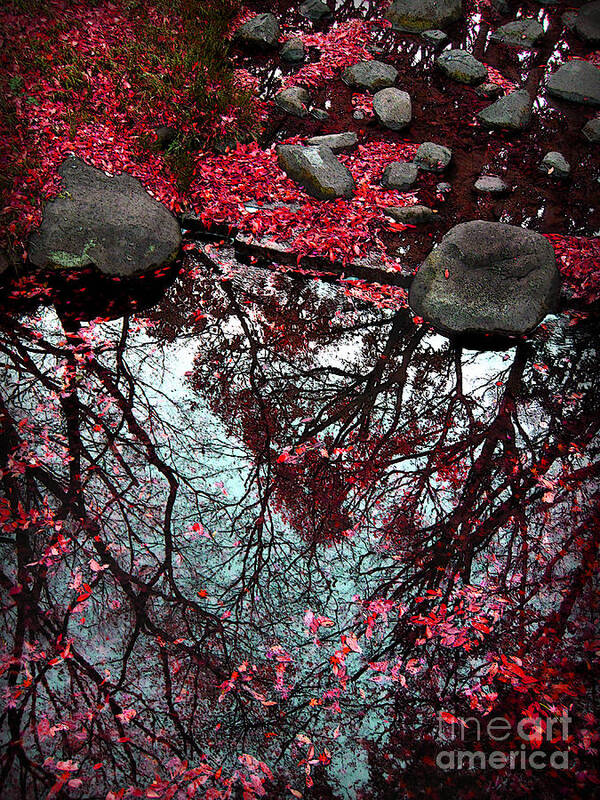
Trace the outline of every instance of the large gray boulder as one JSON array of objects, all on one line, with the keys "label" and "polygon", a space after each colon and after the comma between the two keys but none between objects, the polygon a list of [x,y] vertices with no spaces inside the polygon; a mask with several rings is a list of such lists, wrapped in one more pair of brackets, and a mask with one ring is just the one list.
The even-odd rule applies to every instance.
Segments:
[{"label": "large gray boulder", "polygon": [[318,199],[327,200],[342,197],[348,198],[352,197],[356,189],[355,183],[351,173],[345,166],[340,163],[330,148],[323,146],[280,145],[277,150],[278,156],[278,163],[290,178],[302,186],[310,194]]},{"label": "large gray boulder", "polygon": [[547,90],[550,95],[569,102],[593,105],[600,105],[600,70],[589,62],[582,60],[571,60],[562,66],[550,76],[547,86]]},{"label": "large gray boulder", "polygon": [[526,90],[517,90],[500,98],[477,114],[478,119],[486,126],[497,129],[516,130],[522,130],[529,125],[531,118],[532,101]]},{"label": "large gray boulder", "polygon": [[600,43],[600,0],[596,0],[583,6],[577,15],[574,26],[576,32],[582,39],[590,44],[596,44]]},{"label": "large gray boulder", "polygon": [[462,18],[462,0],[395,0],[386,13],[386,17],[395,29],[416,32],[420,32],[434,28],[442,29]]},{"label": "large gray boulder", "polygon": [[556,310],[559,296],[560,281],[552,245],[541,234],[511,225],[477,220],[457,225],[448,232],[421,265],[410,288],[409,303],[414,312],[441,330],[451,334],[471,333],[519,335],[532,331],[547,314]]},{"label": "large gray boulder", "polygon": [[394,85],[398,76],[398,71],[391,65],[375,60],[359,62],[346,68],[341,76],[344,83],[353,88],[375,92]]},{"label": "large gray boulder", "polygon": [[464,50],[458,49],[453,49],[444,52],[437,58],[435,63],[438,69],[454,81],[470,85],[477,85],[487,80],[488,76],[488,69],[470,53]]},{"label": "large gray boulder", "polygon": [[412,116],[412,108],[410,95],[406,92],[393,87],[390,87],[379,91],[374,95],[373,102],[373,110],[379,122],[388,129],[398,131],[403,129],[411,122]]},{"label": "large gray boulder", "polygon": [[268,49],[275,46],[280,35],[280,27],[276,16],[271,13],[263,13],[253,17],[238,28],[234,35],[235,40],[241,45],[251,48],[260,49]]},{"label": "large gray boulder", "polygon": [[530,18],[525,18],[506,23],[491,34],[491,41],[501,43],[506,45],[520,47],[525,49],[533,47],[544,35],[544,30],[541,24],[537,20]]},{"label": "large gray boulder", "polygon": [[122,277],[132,277],[172,262],[179,253],[181,242],[180,226],[173,215],[146,192],[140,182],[127,173],[112,177],[76,158],[70,157],[58,168],[62,179],[62,192],[44,208],[41,226],[32,235],[29,244],[29,257],[32,263],[40,268],[73,269],[93,266],[106,275]]}]

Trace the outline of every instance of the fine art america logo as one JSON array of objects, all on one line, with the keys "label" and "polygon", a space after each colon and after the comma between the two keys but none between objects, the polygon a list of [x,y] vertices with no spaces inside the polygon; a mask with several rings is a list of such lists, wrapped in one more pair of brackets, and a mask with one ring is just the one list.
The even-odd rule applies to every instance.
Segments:
[{"label": "fine art america logo", "polygon": [[[462,742],[465,749],[442,750],[436,756],[436,765],[443,770],[505,769],[516,770],[534,769],[541,770],[548,768],[569,769],[568,750],[556,749],[558,742],[566,743],[569,733],[568,727],[572,719],[568,716],[540,718],[525,717],[515,725],[507,718],[499,716],[491,718],[482,726],[481,721],[473,717],[461,720],[446,712],[441,712],[439,716],[439,737],[443,739]],[[479,749],[466,749],[466,736],[481,747],[482,733],[490,746],[490,752]],[[507,742],[510,738],[511,749],[493,749],[495,742]]]}]

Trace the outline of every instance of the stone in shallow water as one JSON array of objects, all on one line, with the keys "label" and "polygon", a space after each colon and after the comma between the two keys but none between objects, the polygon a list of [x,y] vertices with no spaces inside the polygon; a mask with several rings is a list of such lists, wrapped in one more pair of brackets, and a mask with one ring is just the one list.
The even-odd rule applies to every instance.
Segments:
[{"label": "stone in shallow water", "polygon": [[596,143],[600,141],[600,118],[596,118],[588,121],[582,128],[582,133],[585,138],[592,143]]},{"label": "stone in shallow water", "polygon": [[386,17],[396,29],[417,32],[437,28],[444,28],[462,18],[462,0],[395,0],[386,13]]},{"label": "stone in shallow water", "polygon": [[412,116],[411,96],[406,92],[393,87],[379,90],[374,96],[373,101],[373,110],[379,122],[384,126],[392,130],[398,131],[403,129],[411,122]]},{"label": "stone in shallow water", "polygon": [[444,45],[448,40],[447,34],[443,31],[436,29],[432,29],[430,30],[426,30],[422,33],[422,37],[429,43],[437,47]]},{"label": "stone in shallow water", "polygon": [[452,151],[447,147],[431,142],[425,142],[419,146],[416,152],[413,163],[419,168],[426,171],[435,172],[442,172],[450,163],[452,156]]},{"label": "stone in shallow water", "polygon": [[401,191],[407,191],[413,186],[417,179],[418,175],[418,169],[413,163],[399,162],[390,163],[385,169],[382,178],[382,185],[388,188],[395,189]]},{"label": "stone in shallow water", "polygon": [[348,86],[370,91],[375,92],[385,88],[393,86],[398,76],[398,71],[391,65],[376,60],[359,62],[345,69],[342,75],[342,79]]},{"label": "stone in shallow water", "polygon": [[521,130],[530,125],[532,102],[526,90],[518,90],[500,98],[491,105],[485,108],[477,114],[478,119],[487,126],[498,129]]},{"label": "stone in shallow water", "polygon": [[546,154],[539,165],[539,169],[546,174],[556,178],[565,178],[569,176],[571,169],[569,164],[562,154],[556,151],[551,151]]},{"label": "stone in shallow water", "polygon": [[519,47],[528,48],[533,46],[544,36],[544,30],[541,24],[537,20],[529,18],[512,21],[502,26],[492,33],[491,37],[491,41]]},{"label": "stone in shallow water", "polygon": [[306,89],[295,86],[280,91],[275,97],[275,103],[283,110],[287,113],[304,119],[308,114],[308,106],[310,102],[310,96]]},{"label": "stone in shallow water", "polygon": [[496,176],[485,175],[478,178],[475,183],[474,186],[475,191],[479,193],[500,194],[506,193],[510,191],[510,186],[500,178]]},{"label": "stone in shallow water", "polygon": [[358,139],[356,132],[345,132],[341,133],[322,135],[312,137],[308,140],[307,144],[311,146],[324,146],[328,147],[334,152],[340,151],[352,147],[357,144]]},{"label": "stone in shallow water", "polygon": [[235,33],[235,38],[240,44],[251,48],[266,49],[272,47],[276,44],[280,34],[280,27],[276,16],[271,13],[263,13],[252,18],[239,27]]},{"label": "stone in shallow water", "polygon": [[593,0],[595,1],[582,6],[576,18],[574,27],[576,32],[582,39],[590,44],[596,44],[600,43],[600,0]]},{"label": "stone in shallow water", "polygon": [[62,184],[62,192],[45,206],[40,228],[32,234],[29,244],[29,258],[34,265],[42,268],[75,269],[93,266],[103,273],[111,276],[132,277],[172,262],[178,255],[181,243],[180,226],[173,215],[146,192],[140,182],[127,173],[112,177],[76,158],[70,157],[59,168]]},{"label": "stone in shallow water", "polygon": [[292,63],[297,63],[303,61],[305,57],[305,50],[303,42],[300,37],[293,37],[286,41],[281,48],[280,55],[283,60]]},{"label": "stone in shallow water", "polygon": [[530,333],[550,313],[556,310],[559,296],[560,281],[552,245],[541,234],[511,225],[477,220],[457,225],[448,232],[421,265],[410,288],[409,303],[414,312],[444,332],[453,334],[468,333],[516,335]]},{"label": "stone in shallow water", "polygon": [[471,54],[464,50],[458,49],[443,52],[436,60],[435,64],[443,73],[453,80],[464,84],[473,85],[481,83],[488,78],[488,71],[486,67]]},{"label": "stone in shallow water", "polygon": [[589,62],[582,60],[571,60],[562,66],[550,76],[547,86],[547,90],[550,95],[569,102],[593,105],[600,105],[600,70]]},{"label": "stone in shallow water", "polygon": [[306,0],[301,5],[299,9],[299,14],[313,21],[319,21],[331,15],[331,9],[321,0]]},{"label": "stone in shallow water", "polygon": [[384,208],[384,213],[392,218],[397,222],[408,225],[424,225],[430,223],[436,219],[437,213],[432,209],[423,205],[413,205],[411,206],[393,206]]},{"label": "stone in shallow water", "polygon": [[352,197],[356,189],[352,175],[348,169],[340,163],[329,147],[320,146],[280,145],[277,150],[278,156],[278,163],[290,178],[305,188],[307,192],[318,199],[326,200],[341,197]]},{"label": "stone in shallow water", "polygon": [[475,89],[475,93],[479,96],[488,99],[495,99],[503,95],[504,91],[502,87],[495,83],[489,82],[485,82],[479,86]]}]

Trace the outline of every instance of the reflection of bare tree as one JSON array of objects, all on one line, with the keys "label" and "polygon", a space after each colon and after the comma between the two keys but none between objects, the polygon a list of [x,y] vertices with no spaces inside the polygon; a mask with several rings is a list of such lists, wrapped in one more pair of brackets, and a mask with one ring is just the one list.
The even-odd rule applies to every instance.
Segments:
[{"label": "reflection of bare tree", "polygon": [[[161,304],[141,322],[131,318],[63,333],[52,315],[2,321],[2,566],[6,750],[1,779],[16,796],[96,796],[116,787],[147,787],[160,773],[160,792],[183,791],[202,774],[204,788],[222,792],[255,780],[277,795],[298,782],[297,763],[308,776],[308,796],[323,797],[346,780],[340,771],[351,759],[364,764],[365,797],[388,796],[413,779],[437,792],[443,779],[422,764],[434,751],[435,715],[439,708],[518,713],[536,699],[559,706],[568,694],[583,728],[595,672],[594,651],[584,650],[596,613],[593,572],[599,537],[592,506],[596,499],[598,418],[594,344],[582,324],[571,329],[558,324],[504,355],[462,352],[413,324],[407,311],[391,311],[359,298],[356,291],[247,270],[220,275],[200,266],[186,270]],[[532,684],[516,689],[501,658],[519,658]],[[585,749],[573,749],[578,769],[588,768]],[[249,753],[272,768],[273,781],[257,762],[237,759]]]}]

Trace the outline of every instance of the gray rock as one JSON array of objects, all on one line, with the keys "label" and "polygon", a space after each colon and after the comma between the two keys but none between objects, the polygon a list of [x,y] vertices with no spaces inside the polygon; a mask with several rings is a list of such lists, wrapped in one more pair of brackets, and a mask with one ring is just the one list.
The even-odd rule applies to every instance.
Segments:
[{"label": "gray rock", "polygon": [[454,81],[470,85],[480,84],[488,78],[488,71],[486,67],[471,54],[464,50],[458,49],[454,49],[444,52],[437,58],[435,64],[442,72]]},{"label": "gray rock", "polygon": [[329,119],[329,113],[324,109],[317,108],[313,108],[310,113],[310,116],[319,121],[324,121]]},{"label": "gray rock", "polygon": [[489,82],[485,82],[479,86],[475,89],[475,93],[479,96],[488,99],[495,99],[503,95],[504,89],[500,85],[493,83]]},{"label": "gray rock", "polygon": [[544,30],[541,24],[537,20],[530,18],[525,18],[510,22],[502,26],[492,33],[491,37],[491,41],[526,49],[534,46],[544,36]]},{"label": "gray rock", "polygon": [[342,79],[348,86],[370,91],[374,93],[384,88],[393,86],[397,79],[398,75],[398,71],[391,65],[376,60],[359,62],[345,69],[342,75]]},{"label": "gray rock", "polygon": [[331,11],[327,5],[321,0],[306,0],[301,5],[299,9],[299,14],[313,21],[319,21],[331,15]]},{"label": "gray rock", "polygon": [[530,125],[532,102],[526,90],[517,90],[500,98],[477,114],[478,119],[484,124],[495,129],[521,130]]},{"label": "gray rock", "polygon": [[445,28],[462,17],[462,5],[461,0],[395,0],[386,13],[386,17],[396,29],[415,32],[421,32],[425,30],[437,28]]},{"label": "gray rock", "polygon": [[409,94],[394,87],[379,90],[374,96],[373,101],[373,110],[379,122],[384,126],[392,130],[398,131],[404,129],[410,122],[412,118],[412,112],[411,99]]},{"label": "gray rock", "polygon": [[146,192],[140,182],[127,173],[112,177],[76,158],[70,157],[63,162],[58,171],[62,179],[62,192],[45,206],[41,226],[32,234],[29,244],[29,257],[32,263],[40,268],[74,269],[92,266],[109,276],[132,277],[172,262],[178,255],[181,244],[180,226],[173,215]]},{"label": "gray rock", "polygon": [[415,183],[418,176],[418,170],[415,164],[397,161],[391,163],[385,168],[382,178],[382,185],[388,188],[395,189],[401,191],[408,191]]},{"label": "gray rock", "polygon": [[548,93],[553,96],[569,102],[593,105],[600,105],[600,70],[589,62],[582,60],[571,60],[562,66],[550,76],[547,86]]},{"label": "gray rock", "polygon": [[555,178],[566,178],[569,176],[571,169],[570,165],[561,153],[556,151],[551,151],[546,154],[540,163],[539,168],[542,172]]},{"label": "gray rock", "polygon": [[349,170],[341,164],[331,150],[327,147],[305,147],[298,145],[280,145],[277,150],[279,165],[290,178],[305,188],[307,192],[318,199],[326,200],[341,197],[352,197],[356,189],[355,182]]},{"label": "gray rock", "polygon": [[440,172],[444,171],[450,162],[452,157],[452,151],[447,147],[430,142],[425,142],[419,146],[416,152],[413,163],[419,168],[426,171],[435,172]]},{"label": "gray rock", "polygon": [[577,18],[577,12],[573,11],[566,11],[561,16],[561,20],[563,24],[566,28],[570,30],[574,30],[575,25]]},{"label": "gray rock", "polygon": [[410,288],[409,303],[414,312],[446,333],[463,333],[467,332],[516,335],[529,333],[550,313],[557,308],[560,284],[553,248],[546,238],[536,232],[505,224],[477,220],[457,225],[448,232],[421,265]]},{"label": "gray rock", "polygon": [[600,43],[600,0],[595,0],[592,2],[588,3],[581,7],[576,19],[574,27],[577,34],[586,42],[590,44],[596,44]]},{"label": "gray rock", "polygon": [[358,109],[355,109],[352,115],[354,119],[359,121],[364,119],[365,118],[365,114],[362,110]]},{"label": "gray rock", "polygon": [[441,193],[443,194],[448,193],[452,190],[452,187],[450,183],[446,182],[441,182],[437,184],[436,185],[436,192]]},{"label": "gray rock", "polygon": [[283,110],[287,113],[304,119],[308,114],[308,106],[310,102],[310,96],[307,90],[302,87],[295,86],[280,91],[275,97],[275,103]]},{"label": "gray rock", "polygon": [[600,118],[597,118],[590,120],[583,126],[582,131],[583,136],[589,141],[593,143],[596,143],[600,141]]},{"label": "gray rock", "polygon": [[391,217],[397,222],[408,225],[423,225],[431,223],[436,219],[437,213],[432,209],[426,206],[420,205],[414,205],[410,206],[394,206],[383,209],[385,214]]},{"label": "gray rock", "polygon": [[303,42],[300,37],[293,37],[284,43],[280,51],[280,55],[283,60],[292,63],[298,63],[303,61],[305,57],[305,50]]},{"label": "gray rock", "polygon": [[325,146],[330,148],[334,153],[355,146],[358,141],[356,132],[344,132],[342,133],[314,136],[307,141],[308,146]]},{"label": "gray rock", "polygon": [[259,49],[268,49],[276,45],[278,39],[280,34],[280,27],[277,19],[275,15],[271,13],[262,13],[252,18],[239,27],[233,37],[243,46]]},{"label": "gray rock", "polygon": [[475,183],[474,186],[475,191],[482,194],[503,194],[510,191],[510,186],[500,178],[496,176],[491,176],[485,175],[478,178]]},{"label": "gray rock", "polygon": [[426,30],[422,33],[422,37],[429,43],[437,47],[444,45],[448,41],[448,37],[445,32],[438,29],[432,29],[430,30]]}]

